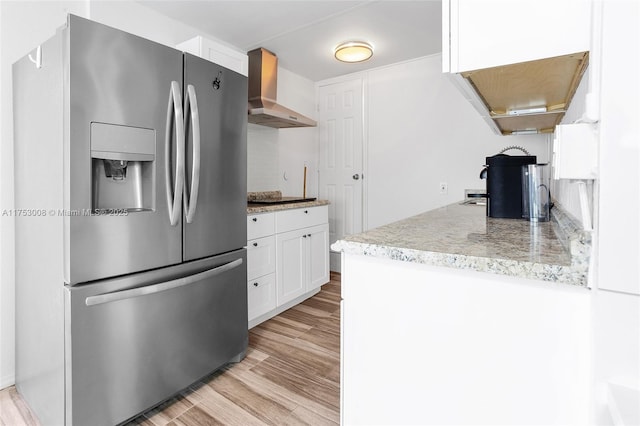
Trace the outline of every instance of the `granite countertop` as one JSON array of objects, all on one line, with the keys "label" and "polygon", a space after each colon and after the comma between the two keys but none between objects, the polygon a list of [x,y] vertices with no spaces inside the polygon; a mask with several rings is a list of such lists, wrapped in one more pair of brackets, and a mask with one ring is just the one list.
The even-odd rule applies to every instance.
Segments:
[{"label": "granite countertop", "polygon": [[557,205],[551,211],[552,221],[534,224],[526,220],[487,218],[484,206],[464,205],[456,203],[355,235],[349,236],[333,244],[331,249],[348,253],[432,265],[494,273],[581,286],[586,286],[591,245],[591,234],[582,230],[577,222]]},{"label": "granite countertop", "polygon": [[270,199],[281,199],[282,197],[281,191],[264,191],[262,192],[249,192],[247,196],[247,214],[252,214],[265,213],[286,210],[300,208],[306,208],[320,206],[329,204],[329,200],[319,200],[295,202],[290,202],[279,204],[264,204],[254,203],[251,201]]}]

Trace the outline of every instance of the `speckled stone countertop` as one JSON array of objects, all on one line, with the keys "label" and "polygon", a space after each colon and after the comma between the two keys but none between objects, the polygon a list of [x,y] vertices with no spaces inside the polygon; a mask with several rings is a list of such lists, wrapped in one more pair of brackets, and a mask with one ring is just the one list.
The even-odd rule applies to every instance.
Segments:
[{"label": "speckled stone countertop", "polygon": [[249,192],[247,196],[247,214],[254,214],[271,212],[292,209],[314,207],[330,204],[327,200],[318,200],[301,202],[278,204],[264,204],[252,203],[254,200],[275,199],[283,198],[280,191],[265,191],[263,192]]},{"label": "speckled stone countertop", "polygon": [[533,225],[529,221],[517,219],[500,219],[486,217],[485,206],[461,205],[456,203],[336,241],[332,246],[333,250],[354,254],[440,266],[494,273],[581,286],[586,286],[591,242],[591,234],[581,230],[575,220],[557,205],[552,210],[552,221]]}]

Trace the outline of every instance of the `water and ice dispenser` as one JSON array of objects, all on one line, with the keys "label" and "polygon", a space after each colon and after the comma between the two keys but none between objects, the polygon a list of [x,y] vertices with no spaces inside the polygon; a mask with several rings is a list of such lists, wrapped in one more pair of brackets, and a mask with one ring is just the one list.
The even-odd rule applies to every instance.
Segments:
[{"label": "water and ice dispenser", "polygon": [[155,210],[155,131],[151,129],[92,122],[91,127],[92,197],[92,210],[96,212],[125,209],[130,212],[150,210]]}]

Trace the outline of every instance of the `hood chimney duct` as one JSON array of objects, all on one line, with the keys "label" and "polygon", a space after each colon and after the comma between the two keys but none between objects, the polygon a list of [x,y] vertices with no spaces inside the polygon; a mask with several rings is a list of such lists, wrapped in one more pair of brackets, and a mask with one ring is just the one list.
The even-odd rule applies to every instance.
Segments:
[{"label": "hood chimney duct", "polygon": [[318,124],[314,120],[282,106],[277,103],[277,71],[278,61],[276,55],[263,48],[258,48],[248,52],[249,65],[248,94],[249,111],[248,120],[251,123],[277,128],[306,127],[314,127]]}]

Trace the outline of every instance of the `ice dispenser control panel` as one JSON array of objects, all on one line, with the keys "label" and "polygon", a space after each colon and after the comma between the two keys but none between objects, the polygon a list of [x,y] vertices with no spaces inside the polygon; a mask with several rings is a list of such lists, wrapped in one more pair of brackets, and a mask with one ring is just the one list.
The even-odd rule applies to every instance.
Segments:
[{"label": "ice dispenser control panel", "polygon": [[156,153],[155,131],[151,129],[120,125],[92,122],[91,126],[92,196],[92,210],[97,211],[119,209],[125,209],[130,212],[155,210],[155,167]]}]

